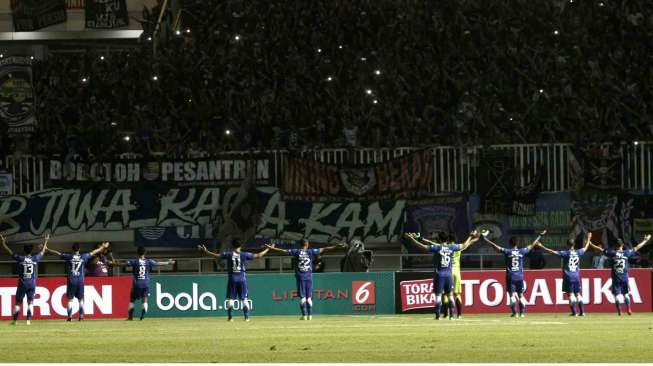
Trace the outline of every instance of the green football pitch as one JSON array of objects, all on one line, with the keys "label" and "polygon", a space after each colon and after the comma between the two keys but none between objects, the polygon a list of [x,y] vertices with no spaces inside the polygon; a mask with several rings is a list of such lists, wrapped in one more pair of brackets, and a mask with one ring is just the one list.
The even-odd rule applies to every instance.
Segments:
[{"label": "green football pitch", "polygon": [[591,314],[583,318],[572,318],[565,314],[528,314],[524,319],[513,319],[503,314],[468,315],[462,320],[436,320],[426,315],[368,316],[316,316],[310,321],[302,321],[297,317],[253,317],[251,322],[244,322],[241,316],[229,323],[223,318],[148,318],[143,321],[107,320],[88,320],[84,322],[34,321],[28,327],[23,319],[16,327],[6,322],[0,327],[0,348],[1,362],[571,362],[653,362],[653,313],[619,317],[615,314]]}]

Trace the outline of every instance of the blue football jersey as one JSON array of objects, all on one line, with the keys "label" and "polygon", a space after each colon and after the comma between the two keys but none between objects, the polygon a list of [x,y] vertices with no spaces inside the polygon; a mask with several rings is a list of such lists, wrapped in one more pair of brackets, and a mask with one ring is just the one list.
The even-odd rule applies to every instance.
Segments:
[{"label": "blue football jersey", "polygon": [[300,279],[305,280],[309,280],[312,278],[313,258],[320,254],[320,249],[289,249],[288,253],[294,257],[295,261],[295,270],[296,276]]},{"label": "blue football jersey", "polygon": [[246,265],[247,261],[253,260],[256,256],[252,253],[248,252],[225,252],[221,253],[221,258],[226,259],[229,279],[236,281],[243,281],[246,277]]},{"label": "blue football jersey", "polygon": [[38,262],[42,259],[42,255],[26,256],[22,256],[14,254],[13,257],[17,264],[17,268],[19,280],[19,285],[26,288],[36,288],[36,279],[38,275]]},{"label": "blue football jersey", "polygon": [[557,251],[558,256],[563,257],[563,264],[562,268],[565,276],[569,278],[578,278],[580,273],[580,259],[585,253],[585,249],[580,249],[576,250],[567,250]]},{"label": "blue football jersey", "polygon": [[61,253],[60,258],[65,261],[67,277],[69,282],[82,283],[84,282],[85,264],[93,257],[88,253],[79,254],[67,253]]},{"label": "blue football jersey", "polygon": [[504,255],[506,263],[506,270],[508,275],[515,279],[523,278],[524,264],[524,259],[525,255],[529,253],[529,248],[511,249],[502,248],[502,254]]},{"label": "blue football jersey", "polygon": [[453,252],[460,251],[463,246],[456,244],[452,245],[428,245],[428,251],[433,253],[433,259],[434,271],[440,275],[451,275],[452,272]]},{"label": "blue football jersey", "polygon": [[612,276],[625,280],[628,278],[629,262],[628,258],[633,257],[636,253],[636,251],[631,249],[621,250],[609,249],[604,252],[607,257],[613,259],[612,268]]},{"label": "blue football jersey", "polygon": [[149,282],[149,275],[152,269],[157,263],[157,261],[150,259],[146,258],[142,259],[132,259],[127,261],[128,265],[132,267],[133,282],[139,285],[144,285],[146,286]]}]

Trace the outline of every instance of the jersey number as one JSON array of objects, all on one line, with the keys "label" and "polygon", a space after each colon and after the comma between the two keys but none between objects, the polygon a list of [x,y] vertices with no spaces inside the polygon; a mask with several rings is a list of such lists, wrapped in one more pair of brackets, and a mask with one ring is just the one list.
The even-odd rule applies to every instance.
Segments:
[{"label": "jersey number", "polygon": [[571,256],[569,257],[568,268],[570,272],[576,272],[578,268],[579,261],[579,257],[577,256]]},{"label": "jersey number", "polygon": [[74,276],[79,276],[80,274],[80,270],[82,263],[81,261],[75,261],[70,264],[72,264],[71,273]]},{"label": "jersey number", "polygon": [[450,265],[451,261],[451,257],[452,256],[444,254],[446,255],[441,255],[441,261],[440,266],[443,267],[447,267]]},{"label": "jersey number", "polygon": [[34,265],[31,263],[24,263],[23,266],[24,269],[23,274],[23,278],[30,279],[31,279],[34,272]]},{"label": "jersey number", "polygon": [[624,273],[625,267],[625,263],[626,259],[622,258],[620,258],[614,260],[614,268],[615,272],[620,273]]},{"label": "jersey number", "polygon": [[515,256],[511,258],[511,270],[512,272],[516,272],[519,271],[520,267],[520,263],[519,258]]},{"label": "jersey number", "polygon": [[141,279],[145,279],[146,271],[146,266],[144,265],[140,265],[138,268],[138,278]]},{"label": "jersey number", "polygon": [[239,272],[241,271],[240,266],[241,268],[241,263],[240,256],[236,256],[232,257],[232,264],[233,262],[232,271],[235,272]]},{"label": "jersey number", "polygon": [[310,268],[310,258],[306,257],[299,257],[298,265],[299,269],[299,271],[303,272],[307,272]]}]

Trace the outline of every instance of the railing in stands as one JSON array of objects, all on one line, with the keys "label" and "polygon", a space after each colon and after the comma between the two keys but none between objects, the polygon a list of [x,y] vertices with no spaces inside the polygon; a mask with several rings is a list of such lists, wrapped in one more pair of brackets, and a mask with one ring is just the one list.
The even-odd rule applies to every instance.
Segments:
[{"label": "railing in stands", "polygon": [[66,0],[66,5],[67,9],[77,10],[84,9],[85,9],[85,0]]},{"label": "railing in stands", "polygon": [[[542,192],[561,192],[570,190],[570,178],[569,159],[571,152],[571,144],[525,144],[523,145],[494,145],[489,148],[509,150],[513,153],[515,166],[527,173],[520,175],[520,183],[524,186],[541,168],[543,175]],[[434,156],[434,177],[431,192],[436,194],[476,192],[477,188],[476,183],[476,173],[478,168],[480,147],[461,147],[440,146],[431,148]],[[649,192],[653,189],[653,142],[641,142],[623,148],[622,181],[622,189]],[[367,164],[380,162],[407,154],[418,148],[402,147],[377,149],[368,148],[356,149],[322,149],[305,151],[300,154],[304,157],[328,163]],[[5,160],[4,168],[14,175],[14,194],[25,194],[49,188],[47,180],[47,166],[44,160],[31,156],[8,156]],[[282,182],[283,158],[288,152],[284,150],[268,150],[272,155],[275,182]],[[523,169],[531,165],[534,169]],[[127,159],[134,156],[122,156]],[[238,154],[244,152],[232,152]]]}]

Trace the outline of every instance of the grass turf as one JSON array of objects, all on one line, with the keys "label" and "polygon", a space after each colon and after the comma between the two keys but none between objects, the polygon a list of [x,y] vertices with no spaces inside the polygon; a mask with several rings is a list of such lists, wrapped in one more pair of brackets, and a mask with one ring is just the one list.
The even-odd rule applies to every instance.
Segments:
[{"label": "grass turf", "polygon": [[591,314],[583,318],[573,318],[563,314],[529,314],[523,319],[513,319],[503,314],[468,315],[461,320],[435,320],[426,315],[369,316],[316,316],[310,321],[300,321],[298,317],[254,317],[247,323],[239,316],[231,323],[222,318],[148,318],[143,321],[107,320],[87,320],[83,322],[35,321],[28,327],[23,319],[15,327],[6,322],[0,327],[0,352],[2,362],[571,362],[651,362],[653,358],[653,313],[619,317],[615,314]]}]

